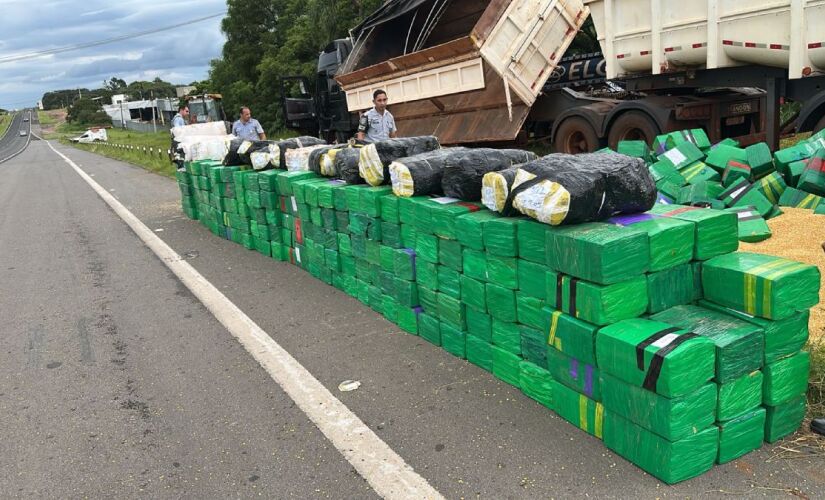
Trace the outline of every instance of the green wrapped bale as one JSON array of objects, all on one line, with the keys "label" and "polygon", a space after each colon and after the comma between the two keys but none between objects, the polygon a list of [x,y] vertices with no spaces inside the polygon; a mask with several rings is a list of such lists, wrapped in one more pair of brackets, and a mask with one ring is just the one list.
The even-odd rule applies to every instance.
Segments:
[{"label": "green wrapped bale", "polygon": [[[403,280],[414,281],[416,280],[416,264],[415,260],[416,255],[414,250],[406,248],[401,249],[397,249],[393,251],[392,264],[393,271],[398,278]],[[346,235],[339,235],[339,250],[341,247],[342,236],[346,237]],[[349,241],[347,237],[344,241]]]},{"label": "green wrapped bale", "polygon": [[418,329],[420,337],[437,346],[441,346],[441,332],[439,320],[434,316],[428,313],[424,313],[418,315]]},{"label": "green wrapped bale", "polygon": [[462,359],[466,359],[466,332],[456,328],[450,324],[443,322],[441,324],[441,340],[443,349],[457,357]]},{"label": "green wrapped bale", "polygon": [[720,144],[710,150],[705,161],[707,164],[719,172],[723,172],[730,160],[738,161],[743,163],[747,163],[747,154],[745,150],[734,146]]},{"label": "green wrapped bale", "polygon": [[724,187],[720,184],[716,182],[701,182],[680,188],[676,201],[680,204],[686,205],[713,204],[714,201],[718,202],[719,195],[724,191]]},{"label": "green wrapped bale", "polygon": [[664,196],[668,199],[670,203],[674,203],[679,199],[684,188],[683,187],[684,184],[678,184],[665,180],[664,181],[660,181],[656,184],[657,190],[660,196]]},{"label": "green wrapped bale", "polygon": [[487,254],[481,251],[465,248],[463,252],[462,262],[463,266],[463,274],[474,279],[484,282],[489,281],[489,275],[487,261]]},{"label": "green wrapped bale", "polygon": [[492,317],[488,315],[485,311],[481,311],[467,305],[466,310],[466,315],[467,329],[470,336],[474,336],[486,342],[492,342]]},{"label": "green wrapped bale", "polygon": [[515,291],[489,283],[486,286],[487,306],[487,310],[492,317],[501,321],[512,322],[517,322],[517,308]]},{"label": "green wrapped bale", "polygon": [[641,140],[620,140],[617,145],[617,152],[624,155],[641,159],[648,163],[653,161],[654,157],[646,142]]},{"label": "green wrapped bale", "polygon": [[521,361],[520,366],[519,387],[525,395],[536,401],[547,408],[553,409],[552,396],[553,379],[547,370],[535,364],[528,361]]},{"label": "green wrapped bale", "polygon": [[647,283],[645,276],[638,276],[629,280],[609,285],[601,285],[581,280],[548,270],[546,274],[547,304],[553,308],[564,311],[574,317],[598,325],[606,325],[630,318],[638,317],[644,313],[648,306]]},{"label": "green wrapped bale", "polygon": [[517,280],[519,287],[519,291],[526,295],[542,300],[546,300],[546,275],[547,269],[545,264],[540,264],[524,260],[519,260],[517,267]]},{"label": "green wrapped bale", "polygon": [[795,187],[799,184],[800,179],[805,170],[806,170],[809,159],[796,161],[789,164],[784,171],[784,179],[787,185]]},{"label": "green wrapped bale", "polygon": [[416,253],[416,283],[431,290],[438,290],[438,265],[431,263],[418,260]]},{"label": "green wrapped bale", "polygon": [[717,464],[723,464],[734,460],[761,447],[765,434],[766,412],[764,408],[759,408],[732,420],[718,423],[719,431],[719,448],[717,460]]},{"label": "green wrapped bale", "polygon": [[764,217],[768,216],[773,209],[773,204],[764,197],[756,188],[757,184],[749,182],[743,179],[737,179],[718,197],[724,202],[727,207],[733,207],[752,206]]},{"label": "green wrapped bale", "polygon": [[521,357],[494,345],[491,347],[492,351],[493,365],[492,372],[494,376],[507,383],[515,387],[519,387],[520,377],[520,369]]},{"label": "green wrapped bale", "polygon": [[[377,187],[365,187],[359,190],[358,207],[356,211],[360,212],[375,218],[380,217],[381,211],[381,199],[386,196],[393,196],[391,186],[379,186]],[[353,210],[352,205],[349,210]]]},{"label": "green wrapped bale", "polygon": [[[543,310],[545,304],[543,300],[532,297],[521,292],[516,292],[517,312],[517,316],[518,322],[522,324],[538,330],[543,330],[544,325]],[[547,339],[545,338],[545,344]]]},{"label": "green wrapped bale", "polygon": [[553,270],[585,280],[601,284],[615,284],[643,274],[648,269],[650,257],[648,237],[646,232],[634,228],[605,223],[587,223],[573,226],[558,227],[547,233],[547,264]]},{"label": "green wrapped bale", "polygon": [[671,398],[688,394],[696,390],[713,378],[715,373],[715,346],[711,340],[665,323],[643,319],[628,319],[603,328],[598,333],[596,343],[597,362],[601,370],[626,382]]},{"label": "green wrapped bale", "polygon": [[441,321],[447,323],[460,330],[466,330],[466,306],[458,299],[454,298],[442,293],[438,293],[438,315]]},{"label": "green wrapped bale", "polygon": [[499,218],[498,214],[489,210],[479,210],[479,211],[456,217],[455,223],[458,240],[463,246],[471,249],[480,251],[484,250],[484,245],[483,226],[486,221]]},{"label": "green wrapped bale", "polygon": [[804,394],[782,404],[774,406],[766,406],[765,439],[768,443],[773,443],[795,432],[801,425],[805,417],[806,411],[806,400]]},{"label": "green wrapped bale", "polygon": [[698,161],[680,170],[680,173],[688,184],[693,184],[703,182],[718,182],[722,180],[719,173],[714,170],[701,161]]},{"label": "green wrapped bale", "polygon": [[491,255],[505,257],[518,257],[518,229],[521,218],[500,217],[484,220],[482,229],[484,245],[487,252]]},{"label": "green wrapped bale", "polygon": [[718,401],[716,412],[718,421],[726,421],[734,419],[753,410],[761,405],[762,399],[763,373],[758,370],[727,383],[717,385],[718,389]]},{"label": "green wrapped bale", "polygon": [[703,151],[707,150],[711,148],[711,144],[706,132],[702,129],[692,129],[690,130],[685,130],[670,132],[667,136],[672,142],[673,146],[677,146],[685,142],[690,142]]},{"label": "green wrapped bale", "polygon": [[472,307],[482,312],[486,312],[486,287],[484,283],[469,277],[466,275],[460,275],[460,282],[462,302],[466,304],[468,307]]},{"label": "green wrapped bale", "polygon": [[602,401],[607,411],[615,413],[648,430],[672,442],[679,440],[699,432],[714,423],[717,400],[716,384],[709,383],[686,395],[675,398],[667,398],[641,388],[627,384],[603,372],[601,375]]},{"label": "green wrapped bale", "polygon": [[716,362],[715,380],[720,383],[726,383],[759,369],[762,365],[763,358],[764,332],[754,325],[737,319],[723,313],[692,305],[681,305],[651,316],[652,320],[686,329],[696,334],[709,339],[714,343],[716,350],[715,358]]},{"label": "green wrapped bale", "polygon": [[802,351],[795,355],[767,365],[763,368],[764,377],[763,390],[763,403],[767,406],[777,406],[787,402],[806,392],[810,367],[810,354],[806,351]]},{"label": "green wrapped bale", "polygon": [[493,318],[492,325],[492,343],[496,346],[520,357],[522,356],[521,331],[519,325],[514,322],[499,321]]},{"label": "green wrapped bale", "polygon": [[764,364],[769,364],[792,355],[801,350],[807,342],[809,335],[808,327],[810,315],[810,311],[806,309],[799,311],[782,320],[769,320],[757,317],[703,300],[698,303],[703,307],[720,311],[744,321],[752,323],[762,329],[765,337],[764,356]]},{"label": "green wrapped bale", "polygon": [[493,366],[493,347],[490,343],[472,335],[468,335],[466,339],[466,357],[469,362],[489,372],[492,372]]},{"label": "green wrapped bale", "polygon": [[548,332],[548,348],[554,348],[570,357],[580,360],[583,364],[596,365],[595,347],[597,334],[599,326],[582,321],[558,311],[546,307],[543,309],[546,326],[544,331]]},{"label": "green wrapped bale", "polygon": [[407,197],[397,198],[399,221],[404,224],[414,225],[415,221],[415,213],[417,204],[423,200],[428,200],[429,196],[419,196],[415,197]]},{"label": "green wrapped bale", "polygon": [[440,239],[434,235],[419,233],[417,235],[415,249],[417,258],[423,261],[438,264],[439,260],[439,245]]},{"label": "green wrapped bale", "polygon": [[705,158],[705,154],[693,144],[689,142],[684,142],[658,156],[658,161],[670,166],[678,170],[681,170]]},{"label": "green wrapped bale", "polygon": [[718,210],[695,207],[677,207],[666,205],[657,204],[648,212],[663,217],[669,217],[689,222],[693,222],[696,229],[693,259],[698,260],[706,260],[716,256],[736,251],[739,246],[739,240],[737,236],[737,224],[736,215]]},{"label": "green wrapped bale", "polygon": [[459,229],[456,224],[457,218],[463,215],[480,211],[484,207],[477,203],[465,202],[449,198],[435,198],[431,201],[437,206],[432,206],[430,210],[431,214],[432,228],[433,233],[442,238],[453,240],[457,240]]},{"label": "green wrapped bale", "polygon": [[771,237],[772,233],[766,221],[754,206],[749,205],[747,206],[735,207],[726,210],[736,214],[738,219],[738,236],[740,241],[752,243],[763,241]]},{"label": "green wrapped bale", "polygon": [[670,268],[690,261],[694,253],[695,233],[693,223],[671,218],[661,217],[651,214],[645,213],[613,217],[608,221],[621,226],[630,227],[643,231],[648,234],[650,261],[648,268],[649,272],[655,272]]},{"label": "green wrapped bale", "polygon": [[785,319],[799,310],[812,307],[819,302],[819,291],[820,275],[817,267],[781,258],[760,254],[739,252],[717,257],[704,263],[702,270],[703,289],[705,298],[710,301],[748,314],[768,319]]},{"label": "green wrapped bale", "polygon": [[458,241],[442,239],[439,243],[438,255],[440,264],[448,267],[460,273],[463,269],[462,256],[462,247]]},{"label": "green wrapped bale", "polygon": [[397,324],[398,322],[398,313],[400,306],[398,302],[392,297],[385,295],[382,299],[382,306],[381,311],[383,315],[386,319],[392,323]]},{"label": "green wrapped bale", "polygon": [[798,183],[796,184],[797,188],[803,191],[820,196],[825,196],[825,149],[820,149],[809,160],[804,171],[800,174]]},{"label": "green wrapped bale", "polygon": [[746,158],[747,163],[751,168],[754,179],[759,179],[770,173],[774,169],[773,156],[769,146],[765,142],[754,144],[745,148]]},{"label": "green wrapped bale", "polygon": [[820,206],[825,198],[790,187],[785,189],[785,190],[779,200],[779,206],[799,208],[809,209],[813,210]]},{"label": "green wrapped bale", "polygon": [[552,231],[552,226],[530,219],[518,219],[517,228],[517,232],[519,240],[518,245],[519,258],[529,262],[542,265],[546,265],[546,250],[547,232]]},{"label": "green wrapped bale", "polygon": [[547,339],[542,331],[525,325],[519,325],[520,336],[521,340],[521,355],[524,359],[533,363],[541,367],[546,368],[548,363],[547,358]]},{"label": "green wrapped bale", "polygon": [[546,365],[554,380],[568,388],[586,396],[595,401],[602,401],[602,384],[599,369],[593,365],[582,362],[559,351],[552,347],[546,347]]},{"label": "green wrapped bale", "polygon": [[723,172],[721,181],[724,186],[727,187],[731,186],[734,182],[739,180],[750,181],[752,174],[750,165],[746,162],[742,162],[732,159],[728,161]]},{"label": "green wrapped bale", "polygon": [[688,304],[696,300],[695,267],[689,262],[666,270],[646,275],[648,303],[646,313],[655,314],[675,306]]},{"label": "green wrapped bale", "polygon": [[604,442],[606,447],[667,484],[674,484],[700,475],[711,469],[717,457],[719,433],[718,427],[712,425],[679,441],[671,442],[610,411],[606,411],[604,419]]},{"label": "green wrapped bale", "polygon": [[553,401],[553,408],[560,417],[587,433],[602,440],[605,410],[601,403],[593,400],[554,380],[551,390]]},{"label": "green wrapped bale", "polygon": [[678,186],[682,186],[686,184],[685,178],[680,174],[678,170],[669,163],[664,161],[659,161],[649,166],[649,170],[654,181],[658,186],[660,182],[666,182]]},{"label": "green wrapped bale", "polygon": [[461,274],[454,270],[445,266],[438,266],[438,291],[455,299],[460,299],[460,278]]},{"label": "green wrapped bale", "polygon": [[398,326],[403,330],[413,335],[418,335],[418,316],[423,312],[423,308],[419,307],[412,308],[400,307],[398,311]]},{"label": "green wrapped bale", "polygon": [[511,257],[504,257],[493,255],[486,255],[487,271],[487,281],[496,285],[513,290],[519,289],[518,278],[518,265],[519,259]]},{"label": "green wrapped bale", "polygon": [[399,211],[399,198],[394,196],[385,196],[380,198],[380,216],[383,221],[396,224],[400,224]]}]

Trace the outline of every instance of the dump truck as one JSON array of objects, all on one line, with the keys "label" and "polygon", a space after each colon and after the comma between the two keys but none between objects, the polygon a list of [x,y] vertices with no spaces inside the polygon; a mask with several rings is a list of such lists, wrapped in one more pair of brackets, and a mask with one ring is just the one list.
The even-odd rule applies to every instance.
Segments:
[{"label": "dump truck", "polygon": [[[573,153],[591,151],[626,140],[641,139],[649,143],[662,132],[702,127],[713,141],[732,136],[744,144],[767,140],[776,147],[779,135],[779,101],[783,97],[805,103],[793,124],[797,132],[825,128],[825,96],[818,38],[814,32],[823,30],[810,21],[823,7],[816,2],[757,3],[762,7],[735,7],[731,14],[724,9],[739,2],[691,0],[670,8],[655,0],[390,0],[351,31],[351,38],[330,43],[319,56],[315,95],[308,93],[309,82],[296,76],[283,81],[304,91],[295,97],[284,90],[284,114],[287,126],[341,141],[353,135],[359,114],[372,107],[372,92],[379,88],[387,91],[400,135],[436,134],[443,144],[502,144],[535,139],[553,143],[557,151]],[[758,24],[765,37],[776,36],[774,42],[719,38],[718,32],[727,33],[727,23],[738,23],[745,33],[755,12],[771,23],[782,23],[783,29],[773,30]],[[565,54],[588,17],[592,18],[604,56]],[[701,6],[728,15],[722,19],[703,17]],[[804,42],[791,43],[790,37],[800,38],[792,26],[805,30]],[[718,40],[702,39],[702,33],[717,33]],[[790,18],[791,3],[802,13]],[[671,32],[694,41],[668,37]]]}]

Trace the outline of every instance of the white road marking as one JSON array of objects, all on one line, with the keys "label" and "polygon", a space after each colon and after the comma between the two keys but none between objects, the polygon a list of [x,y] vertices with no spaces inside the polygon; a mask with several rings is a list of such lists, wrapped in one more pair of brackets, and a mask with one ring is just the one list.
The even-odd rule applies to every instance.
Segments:
[{"label": "white road marking", "polygon": [[158,237],[133,214],[70,159],[53,147],[49,140],[44,142],[80,175],[92,188],[229,331],[270,375],[378,494],[385,498],[444,498],[435,489],[372,431],[340,401],[336,398],[307,370],[242,311],[170,247]]}]

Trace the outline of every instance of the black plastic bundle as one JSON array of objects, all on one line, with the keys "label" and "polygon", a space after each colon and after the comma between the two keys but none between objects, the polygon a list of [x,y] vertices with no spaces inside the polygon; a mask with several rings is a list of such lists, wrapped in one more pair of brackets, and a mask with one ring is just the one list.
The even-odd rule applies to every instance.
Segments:
[{"label": "black plastic bundle", "polygon": [[359,162],[360,152],[362,148],[358,147],[350,147],[341,150],[336,154],[334,162],[335,170],[338,177],[344,180],[348,184],[361,184],[365,183],[364,179],[359,175]]},{"label": "black plastic bundle", "polygon": [[326,144],[326,141],[315,137],[307,136],[300,136],[302,137],[293,138],[276,142],[280,150],[280,162],[278,168],[281,169],[286,169],[285,154],[288,149],[297,149],[305,147]]},{"label": "black plastic bundle", "polygon": [[243,163],[238,153],[238,150],[245,140],[240,138],[234,138],[230,143],[227,154],[225,156],[222,162],[223,165],[228,166],[237,166],[243,164]]},{"label": "black plastic bundle", "polygon": [[506,216],[519,212],[551,225],[572,224],[605,220],[617,214],[645,212],[654,206],[657,195],[656,187],[644,160],[614,153],[594,153],[577,155],[553,154],[523,165],[485,175],[483,179],[483,201],[486,206]]},{"label": "black plastic bundle", "polygon": [[501,149],[479,148],[470,150],[467,154],[448,160],[444,168],[441,184],[444,195],[466,201],[477,201],[481,199],[482,178],[486,173],[504,170],[519,164],[535,161],[538,157],[532,152],[515,149]]},{"label": "black plastic bundle", "polygon": [[395,160],[439,149],[440,145],[436,137],[432,136],[422,136],[391,139],[373,143],[364,147],[359,163],[359,173],[369,184],[376,186],[389,182],[389,175],[388,166]]},{"label": "black plastic bundle", "polygon": [[251,154],[254,152],[263,152],[272,150],[271,146],[275,144],[275,141],[267,141],[257,140],[251,141],[247,140],[242,143],[237,152],[241,162],[247,165],[251,165]]},{"label": "black plastic bundle", "polygon": [[406,197],[438,194],[442,194],[442,175],[447,165],[451,162],[459,160],[473,150],[463,147],[438,149],[393,161],[388,168],[394,194],[400,197]]},{"label": "black plastic bundle", "polygon": [[308,157],[308,164],[310,171],[314,172],[320,175],[326,175],[322,172],[321,163],[322,159],[325,154],[334,149],[339,149],[343,146],[339,145],[330,145],[330,146],[319,148],[311,151]]}]

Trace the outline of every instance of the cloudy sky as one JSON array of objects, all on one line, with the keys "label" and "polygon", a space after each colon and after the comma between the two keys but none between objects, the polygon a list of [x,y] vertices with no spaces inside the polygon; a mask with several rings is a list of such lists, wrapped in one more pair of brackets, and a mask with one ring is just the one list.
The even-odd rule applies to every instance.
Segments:
[{"label": "cloudy sky", "polygon": [[32,106],[48,91],[71,88],[100,88],[104,80],[116,76],[130,82],[136,80],[150,80],[156,77],[179,85],[206,78],[210,59],[219,57],[225,39],[220,30],[220,17],[153,34],[113,43],[13,62],[3,62],[4,58],[79,44],[83,44],[165,27],[224,12],[226,8],[225,0],[71,0],[0,0],[0,104],[0,108],[10,109]]}]

